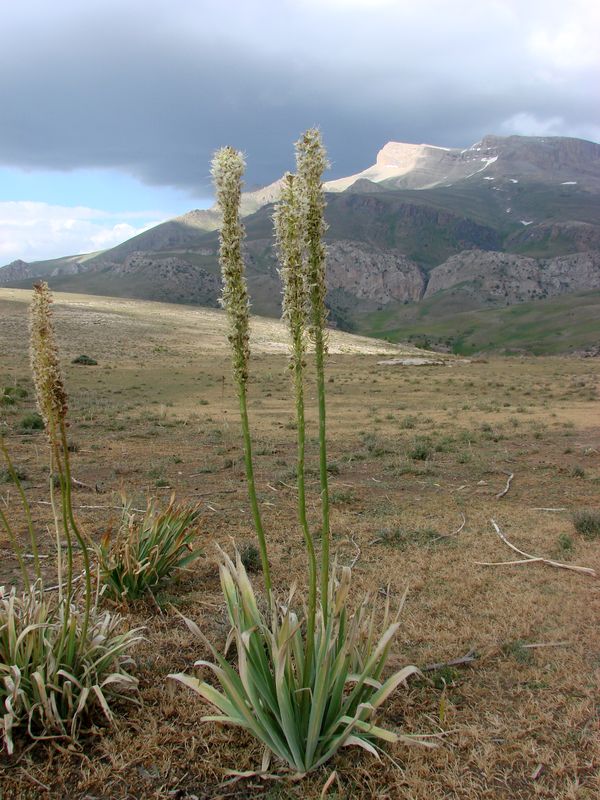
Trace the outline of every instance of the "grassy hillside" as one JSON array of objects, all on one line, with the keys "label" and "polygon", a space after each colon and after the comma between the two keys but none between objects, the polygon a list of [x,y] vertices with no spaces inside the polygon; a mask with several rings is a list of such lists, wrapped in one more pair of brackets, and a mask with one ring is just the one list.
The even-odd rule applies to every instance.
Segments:
[{"label": "grassy hillside", "polygon": [[[220,354],[221,358],[229,358],[229,346],[227,338],[228,325],[225,312],[220,310],[128,299],[69,293],[54,293],[54,302],[59,328],[63,325],[77,331],[66,344],[66,354],[78,355],[85,339],[88,346],[114,357],[129,343],[139,340],[137,352],[152,353],[154,345],[160,337],[164,351],[176,353],[184,359],[197,350],[197,343],[201,341],[202,353]],[[10,342],[9,353],[22,348],[22,331],[20,326],[27,321],[27,305],[31,299],[31,290],[0,288],[0,341]],[[398,345],[357,336],[332,329],[329,333],[329,350],[334,354],[350,353],[367,355],[419,355],[423,353],[408,345]],[[260,354],[287,353],[289,345],[287,327],[279,320],[252,316],[252,351]],[[102,341],[94,342],[100,332]]]},{"label": "grassy hillside", "polygon": [[357,330],[366,335],[379,337],[394,341],[404,340],[427,345],[448,345],[453,352],[466,355],[484,351],[495,351],[507,353],[525,351],[536,355],[566,353],[600,344],[600,291],[592,291],[491,309],[461,311],[454,307],[450,292],[441,292],[419,305],[397,307],[355,318]]}]

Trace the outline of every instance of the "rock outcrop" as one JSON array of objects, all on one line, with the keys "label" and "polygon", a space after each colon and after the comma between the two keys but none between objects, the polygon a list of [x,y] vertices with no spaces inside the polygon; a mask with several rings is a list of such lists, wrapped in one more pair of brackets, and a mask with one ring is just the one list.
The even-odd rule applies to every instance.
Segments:
[{"label": "rock outcrop", "polygon": [[7,285],[11,283],[27,279],[34,275],[33,271],[28,263],[20,259],[18,259],[0,269],[0,286]]},{"label": "rock outcrop", "polygon": [[507,305],[544,297],[600,288],[600,251],[583,252],[549,259],[535,259],[509,253],[469,250],[451,257],[431,271],[424,298],[428,299],[437,293],[455,287],[466,293],[479,296],[482,301],[491,300]]},{"label": "rock outcrop", "polygon": [[371,247],[357,242],[342,240],[329,245],[327,249],[327,281],[330,290],[341,289],[353,296],[359,301],[366,300],[382,305],[396,301],[403,302],[408,301],[415,302],[421,299],[425,286],[424,276],[417,264],[396,251]]},{"label": "rock outcrop", "polygon": [[126,258],[123,264],[111,265],[110,270],[119,279],[133,278],[142,288],[146,299],[158,299],[174,302],[196,303],[213,307],[217,305],[221,290],[220,276],[188,261],[175,257],[152,257],[151,253],[134,253]]}]

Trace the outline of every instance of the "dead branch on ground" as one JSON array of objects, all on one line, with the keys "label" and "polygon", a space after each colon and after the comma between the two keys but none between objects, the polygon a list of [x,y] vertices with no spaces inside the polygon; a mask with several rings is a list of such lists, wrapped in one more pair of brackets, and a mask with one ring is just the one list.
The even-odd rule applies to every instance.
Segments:
[{"label": "dead branch on ground", "polygon": [[503,542],[514,551],[520,555],[524,556],[523,559],[501,562],[484,562],[476,561],[475,563],[479,565],[490,566],[498,566],[515,565],[535,563],[543,563],[555,567],[589,575],[592,577],[597,577],[595,570],[590,568],[566,564],[542,557],[536,557],[521,550],[511,543],[502,532],[495,520],[491,519],[491,522],[496,532]]},{"label": "dead branch on ground", "polygon": [[441,534],[436,537],[432,540],[434,542],[440,539],[444,539],[451,538],[461,533],[465,526],[466,522],[466,518],[465,514],[461,512],[462,521],[460,526],[454,531],[450,533],[446,534]]},{"label": "dead branch on ground", "polygon": [[515,473],[504,472],[508,477],[505,488],[495,495],[496,499],[500,499],[508,493],[512,481]]}]

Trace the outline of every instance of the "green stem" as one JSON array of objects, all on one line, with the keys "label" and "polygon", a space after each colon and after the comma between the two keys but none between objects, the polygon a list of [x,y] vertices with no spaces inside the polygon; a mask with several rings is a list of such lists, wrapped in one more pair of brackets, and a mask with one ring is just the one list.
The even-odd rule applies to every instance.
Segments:
[{"label": "green stem", "polygon": [[238,388],[241,422],[243,435],[247,485],[254,524],[258,539],[265,586],[270,606],[272,602],[271,592],[272,588],[265,536],[256,494],[253,465],[252,448],[247,409],[246,383],[241,379],[238,383]]},{"label": "green stem", "polygon": [[[58,476],[60,489],[61,511],[61,519],[62,527],[66,539],[67,561],[66,592],[65,596],[67,611],[72,601],[73,588],[73,546],[72,537],[69,525],[64,472],[57,442],[56,432],[54,427],[49,435],[51,447],[50,493],[53,515],[57,520],[58,514],[55,504],[54,485],[53,487],[54,475]],[[68,613],[65,613],[65,632],[68,621]],[[59,550],[58,559],[62,558],[62,554]]]},{"label": "green stem", "polygon": [[54,493],[53,468],[51,463],[50,493],[50,501],[54,522],[57,559],[57,579],[58,589],[59,605],[63,602],[64,596],[62,580],[63,570],[63,563],[61,547],[61,541],[60,528]]},{"label": "green stem", "polygon": [[64,420],[60,421],[60,439],[62,447],[64,471],[64,476],[63,487],[66,509],[70,526],[81,548],[84,564],[85,590],[85,606],[84,619],[82,630],[81,641],[85,643],[86,639],[91,608],[92,596],[91,572],[88,548],[87,543],[80,531],[74,516],[72,507],[71,492],[72,481],[70,467],[70,462],[66,432]]},{"label": "green stem", "polygon": [[[317,585],[317,564],[313,539],[308,525],[306,509],[305,476],[305,424],[303,378],[303,356],[301,344],[298,340],[295,344],[294,370],[298,437],[297,476],[298,500],[298,514],[306,545],[308,558],[309,582],[306,650],[304,668],[303,685],[308,687],[311,672],[314,647],[314,637],[316,617]],[[304,702],[307,706],[309,700],[308,693],[305,693]]]},{"label": "green stem", "polygon": [[325,622],[328,618],[328,590],[330,559],[330,530],[329,493],[327,463],[325,384],[324,371],[324,342],[323,331],[319,326],[315,331],[316,367],[317,386],[318,392],[320,477],[322,515],[321,580],[321,599]]}]

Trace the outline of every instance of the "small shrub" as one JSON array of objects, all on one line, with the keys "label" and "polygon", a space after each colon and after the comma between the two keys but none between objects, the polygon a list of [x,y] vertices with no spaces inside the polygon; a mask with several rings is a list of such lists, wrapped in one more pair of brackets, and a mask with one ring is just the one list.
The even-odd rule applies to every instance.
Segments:
[{"label": "small shrub", "polygon": [[420,529],[396,528],[391,529],[387,528],[377,532],[377,539],[387,545],[395,547],[400,550],[404,550],[411,545],[426,546],[449,541],[446,537],[441,536],[436,530],[429,528]]},{"label": "small shrub", "polygon": [[24,387],[18,385],[5,387],[3,391],[5,395],[13,396],[18,399],[22,399],[27,398],[29,393]]},{"label": "small shrub", "polygon": [[566,554],[572,553],[574,549],[574,545],[572,537],[565,533],[561,533],[558,537],[557,541],[560,551]]},{"label": "small shrub", "polygon": [[436,452],[450,452],[454,451],[455,447],[455,442],[452,436],[442,436],[435,444],[435,448],[434,448]]},{"label": "small shrub", "polygon": [[247,572],[260,572],[262,568],[259,549],[254,543],[245,543],[240,550],[240,557],[243,565]]},{"label": "small shrub", "polygon": [[26,398],[28,395],[28,391],[24,388],[20,386],[7,386],[0,390],[0,405],[11,406],[15,405],[17,400]]},{"label": "small shrub", "polygon": [[413,442],[408,451],[408,456],[413,460],[420,460],[424,461],[430,459],[433,451],[429,440],[424,438],[416,438]]},{"label": "small shrub", "polygon": [[109,532],[104,536],[98,549],[98,556],[102,582],[106,585],[109,596],[118,600],[137,600],[170,577],[173,571],[183,568],[199,557],[201,551],[193,549],[193,542],[196,536],[195,524],[199,514],[199,506],[175,506],[173,497],[167,508],[159,513],[153,503],[149,502],[146,512],[141,518],[126,505],[115,537]]},{"label": "small shrub", "polygon": [[460,675],[459,671],[457,669],[450,666],[446,666],[433,671],[430,675],[430,679],[436,689],[443,691],[446,687],[455,685],[459,679]]},{"label": "small shrub", "polygon": [[502,649],[505,655],[510,656],[515,659],[518,663],[523,665],[531,663],[533,660],[533,655],[531,650],[525,646],[525,643],[517,639],[516,641],[510,642],[504,645]]},{"label": "small shrub", "polygon": [[380,442],[378,441],[377,436],[373,433],[363,433],[362,435],[363,443],[370,456],[378,458],[392,453],[392,451]]},{"label": "small shrub", "polygon": [[25,431],[34,430],[44,430],[44,422],[40,414],[36,413],[31,413],[26,415],[21,419],[20,426],[21,430]]},{"label": "small shrub", "polygon": [[330,498],[332,504],[347,504],[353,502],[355,499],[355,492],[351,489],[345,489],[332,492]]},{"label": "small shrub", "polygon": [[436,474],[436,470],[429,466],[418,466],[414,464],[404,463],[400,463],[398,464],[390,464],[385,467],[385,471],[396,477],[400,477],[406,475],[410,475],[422,477],[429,477]]},{"label": "small shrub", "polygon": [[71,364],[85,365],[90,366],[94,366],[98,364],[96,360],[84,354],[81,354],[72,360]]},{"label": "small shrub", "polygon": [[416,427],[417,421],[416,417],[410,415],[406,415],[400,422],[400,428],[405,429],[413,429]]},{"label": "small shrub", "polygon": [[571,477],[580,478],[585,478],[586,476],[585,470],[580,466],[578,464],[577,466],[573,467],[571,471]]},{"label": "small shrub", "polygon": [[[9,483],[14,482],[14,478],[9,469],[0,470],[0,483]],[[26,472],[16,467],[13,467],[15,475],[18,481],[22,481],[27,480],[27,476]]]},{"label": "small shrub", "polygon": [[573,516],[573,523],[576,531],[587,539],[595,539],[600,537],[600,511],[591,509],[576,511]]}]

